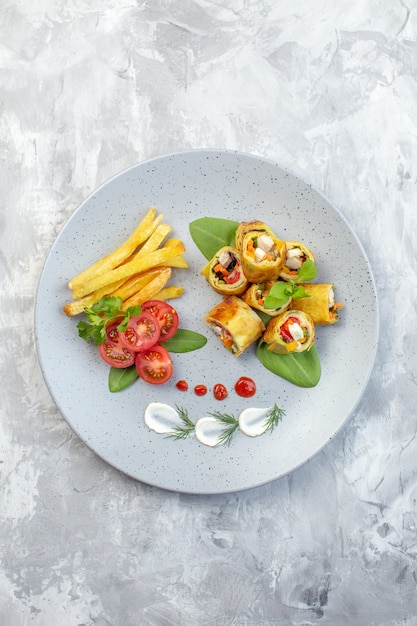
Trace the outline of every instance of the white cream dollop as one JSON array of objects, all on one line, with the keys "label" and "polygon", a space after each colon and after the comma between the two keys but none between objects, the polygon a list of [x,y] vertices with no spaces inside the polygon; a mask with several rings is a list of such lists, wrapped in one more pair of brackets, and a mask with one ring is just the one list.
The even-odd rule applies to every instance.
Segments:
[{"label": "white cream dollop", "polygon": [[239,416],[239,428],[244,434],[251,437],[255,437],[263,434],[268,429],[267,416],[272,407],[268,408],[248,408],[242,411]]},{"label": "white cream dollop", "polygon": [[195,425],[195,438],[201,443],[207,446],[214,447],[220,444],[220,438],[224,431],[224,425],[215,418],[213,417],[206,416],[199,418]]},{"label": "white cream dollop", "polygon": [[159,434],[165,434],[172,433],[177,427],[181,426],[181,420],[177,411],[172,407],[166,404],[157,402],[153,402],[146,407],[144,415],[144,421],[148,428]]}]

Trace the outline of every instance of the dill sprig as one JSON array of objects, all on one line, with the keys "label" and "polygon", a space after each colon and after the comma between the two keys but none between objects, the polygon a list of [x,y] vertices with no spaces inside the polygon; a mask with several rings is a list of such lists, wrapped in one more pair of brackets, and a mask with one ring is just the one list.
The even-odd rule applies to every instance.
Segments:
[{"label": "dill sprig", "polygon": [[285,411],[277,406],[275,403],[272,409],[268,413],[266,417],[265,424],[265,432],[269,430],[272,432],[282,419],[285,414]]},{"label": "dill sprig", "polygon": [[185,439],[193,433],[195,429],[195,425],[193,421],[189,418],[188,411],[181,407],[175,406],[176,410],[182,422],[182,425],[176,426],[174,430],[167,436],[176,440],[181,439]]},{"label": "dill sprig", "polygon": [[220,434],[216,445],[224,445],[222,444],[230,445],[232,439],[236,431],[239,427],[239,421],[233,415],[225,413],[221,413],[217,411],[209,414],[225,426],[221,434]]}]

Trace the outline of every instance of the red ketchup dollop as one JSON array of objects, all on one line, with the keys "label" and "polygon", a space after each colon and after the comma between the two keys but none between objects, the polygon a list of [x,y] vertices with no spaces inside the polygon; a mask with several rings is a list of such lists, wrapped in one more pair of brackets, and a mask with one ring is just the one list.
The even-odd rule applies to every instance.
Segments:
[{"label": "red ketchup dollop", "polygon": [[202,384],[199,384],[194,387],[194,393],[198,396],[204,396],[207,392],[207,388],[206,386]]},{"label": "red ketchup dollop", "polygon": [[237,381],[234,388],[236,392],[239,396],[248,398],[253,396],[256,392],[256,385],[254,381],[250,378],[245,376],[241,376]]},{"label": "red ketchup dollop", "polygon": [[188,389],[188,384],[186,380],[179,380],[176,384],[177,389],[181,391],[187,391]]},{"label": "red ketchup dollop", "polygon": [[228,392],[226,388],[223,384],[219,383],[218,383],[214,385],[213,390],[213,394],[216,400],[222,400],[224,399],[228,396]]}]

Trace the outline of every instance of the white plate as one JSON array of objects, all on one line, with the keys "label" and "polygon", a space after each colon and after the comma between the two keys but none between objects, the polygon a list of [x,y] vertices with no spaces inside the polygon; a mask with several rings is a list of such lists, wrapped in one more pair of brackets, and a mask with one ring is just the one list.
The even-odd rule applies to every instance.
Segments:
[{"label": "white plate", "polygon": [[[370,267],[361,245],[343,217],[318,191],[273,162],[250,155],[226,151],[194,151],[163,156],[137,165],[109,180],[82,203],[65,225],[47,257],[38,288],[35,316],[36,341],[41,368],[52,397],[69,425],[96,454],[123,472],[148,484],[180,492],[205,494],[236,491],[264,484],[287,474],[310,459],[339,431],[356,407],[367,384],[373,366],[378,336],[377,298]],[[205,261],[189,235],[189,222],[204,216],[226,217],[238,221],[257,219],[267,222],[283,240],[301,240],[314,251],[319,272],[315,282],[335,282],[337,299],[345,303],[338,325],[317,328],[317,345],[323,372],[319,384],[311,389],[299,388],[267,371],[257,360],[254,349],[235,359],[225,350],[204,323],[204,315],[219,299],[199,273]],[[170,284],[184,284],[185,294],[173,303],[180,315],[181,326],[207,335],[207,346],[193,353],[174,355],[174,377],[167,385],[154,386],[138,381],[123,392],[112,394],[107,389],[108,367],[101,361],[94,346],[77,337],[77,318],[68,318],[61,309],[70,297],[67,283],[70,278],[125,240],[151,205],[156,207],[186,245],[189,270],[177,270]],[[143,421],[144,409],[151,400],[185,407],[194,420],[210,411],[238,412],[249,406],[269,406],[276,402],[287,414],[275,431],[253,439],[237,432],[230,446],[207,448],[192,437],[177,442],[148,430]],[[256,398],[240,399],[232,389],[241,374],[253,377],[258,387]],[[229,396],[223,403],[214,399],[210,390],[219,381],[229,387]],[[197,397],[191,389],[201,382],[210,387],[207,396]],[[185,378],[190,384],[189,392],[176,391],[175,382]]]}]

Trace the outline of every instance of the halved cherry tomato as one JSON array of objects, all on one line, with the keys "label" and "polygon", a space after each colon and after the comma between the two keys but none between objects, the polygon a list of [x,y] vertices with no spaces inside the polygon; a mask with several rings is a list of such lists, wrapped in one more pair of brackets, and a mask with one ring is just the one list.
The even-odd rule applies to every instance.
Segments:
[{"label": "halved cherry tomato", "polygon": [[178,328],[179,322],[178,312],[167,302],[159,300],[150,300],[145,302],[141,306],[142,312],[149,312],[158,319],[161,328],[160,337],[161,342],[168,340],[173,336]]},{"label": "halved cherry tomato", "polygon": [[162,346],[156,343],[153,347],[146,351],[137,353],[135,362],[137,371],[139,376],[148,383],[157,384],[161,384],[166,382],[171,378],[173,371],[173,365],[168,351]]},{"label": "halved cherry tomato", "polygon": [[159,321],[149,312],[142,312],[140,315],[131,317],[128,322],[127,328],[120,336],[122,343],[129,349],[138,352],[147,350],[157,343],[160,337],[160,328]]},{"label": "halved cherry tomato", "polygon": [[280,333],[284,340],[285,341],[289,342],[293,341],[293,337],[289,331],[288,327],[290,323],[299,323],[299,319],[295,317],[291,316],[290,316],[280,328]]},{"label": "halved cherry tomato", "polygon": [[99,353],[103,360],[110,365],[116,368],[125,368],[134,365],[136,353],[125,346],[121,339],[122,334],[116,329],[121,320],[116,320],[108,325],[106,329],[106,341],[98,346]]}]

